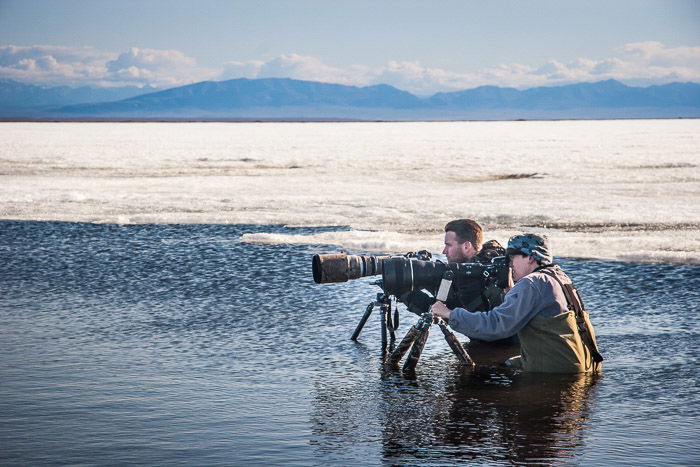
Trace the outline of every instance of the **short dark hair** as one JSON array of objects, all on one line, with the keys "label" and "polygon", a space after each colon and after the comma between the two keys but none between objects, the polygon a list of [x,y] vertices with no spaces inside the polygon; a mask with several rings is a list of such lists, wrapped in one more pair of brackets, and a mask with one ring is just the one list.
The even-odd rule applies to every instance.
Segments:
[{"label": "short dark hair", "polygon": [[468,240],[476,251],[480,251],[483,240],[483,232],[481,226],[476,221],[469,219],[459,219],[450,221],[444,227],[445,232],[453,231],[461,244]]}]

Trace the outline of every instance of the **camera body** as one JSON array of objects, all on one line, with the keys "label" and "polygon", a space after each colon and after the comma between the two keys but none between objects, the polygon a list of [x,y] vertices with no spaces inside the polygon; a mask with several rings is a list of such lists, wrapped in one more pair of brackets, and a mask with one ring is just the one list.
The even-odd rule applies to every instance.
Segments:
[{"label": "camera body", "polygon": [[447,263],[418,259],[409,255],[403,256],[370,256],[340,254],[314,255],[312,263],[314,282],[319,283],[344,282],[362,277],[378,275],[382,275],[380,286],[386,294],[399,297],[407,292],[424,289],[435,295],[445,272],[449,270],[453,272],[455,284],[475,278],[492,279],[501,290],[508,286],[509,267],[505,256],[494,257],[490,263]]}]

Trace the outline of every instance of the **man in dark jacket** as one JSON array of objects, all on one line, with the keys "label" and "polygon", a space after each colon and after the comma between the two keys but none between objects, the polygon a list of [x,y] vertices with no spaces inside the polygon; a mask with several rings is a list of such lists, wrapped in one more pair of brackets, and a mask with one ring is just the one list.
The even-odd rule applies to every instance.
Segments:
[{"label": "man in dark jacket", "polygon": [[[469,219],[458,219],[448,222],[445,226],[444,248],[442,253],[447,257],[447,261],[453,263],[470,263],[475,262],[485,264],[490,263],[493,258],[505,255],[505,250],[497,241],[493,240],[483,243],[483,232],[481,227],[476,221]],[[493,278],[474,277],[465,279],[456,283],[447,301],[452,307],[461,307],[474,311],[487,311],[502,302],[503,290],[498,288]],[[403,295],[400,299],[414,313],[420,314],[428,310],[435,299],[422,291],[413,291]]]},{"label": "man in dark jacket", "polygon": [[[448,222],[445,227],[445,236],[443,253],[447,258],[448,262],[459,263],[469,263],[474,262],[484,264],[490,263],[493,258],[505,255],[505,250],[496,240],[491,240],[483,244],[483,232],[481,226],[472,219],[459,219]],[[499,305],[502,301],[503,290],[497,287],[494,278],[475,277],[459,281],[455,288],[456,292],[448,299],[448,303],[475,311],[485,311]]]}]

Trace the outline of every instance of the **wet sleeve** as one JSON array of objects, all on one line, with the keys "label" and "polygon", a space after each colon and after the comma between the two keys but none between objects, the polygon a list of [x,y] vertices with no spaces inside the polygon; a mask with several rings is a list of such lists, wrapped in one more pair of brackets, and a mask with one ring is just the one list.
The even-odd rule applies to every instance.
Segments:
[{"label": "wet sleeve", "polygon": [[540,292],[530,278],[523,278],[506,295],[503,303],[489,311],[472,313],[462,308],[455,308],[450,315],[449,324],[452,329],[473,338],[490,341],[505,338],[513,335],[520,331],[539,311],[538,303],[540,296]]}]

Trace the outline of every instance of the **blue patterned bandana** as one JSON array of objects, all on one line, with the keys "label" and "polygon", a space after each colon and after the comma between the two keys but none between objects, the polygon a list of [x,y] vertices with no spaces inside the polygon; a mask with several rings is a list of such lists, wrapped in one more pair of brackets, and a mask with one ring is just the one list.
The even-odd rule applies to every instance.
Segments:
[{"label": "blue patterned bandana", "polygon": [[549,242],[547,236],[533,233],[525,233],[527,234],[516,235],[511,237],[508,242],[506,255],[519,253],[531,256],[541,265],[548,265],[553,263],[553,257],[550,251]]}]

